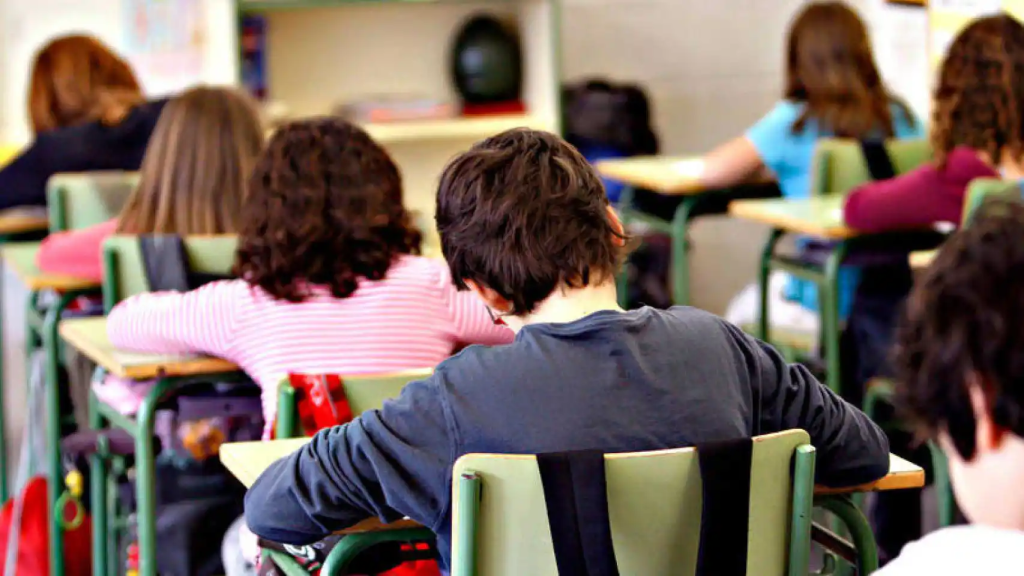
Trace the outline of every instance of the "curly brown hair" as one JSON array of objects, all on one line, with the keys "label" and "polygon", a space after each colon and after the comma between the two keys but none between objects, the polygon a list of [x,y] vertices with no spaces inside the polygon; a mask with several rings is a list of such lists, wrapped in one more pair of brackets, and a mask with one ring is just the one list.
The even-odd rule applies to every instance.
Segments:
[{"label": "curly brown hair", "polygon": [[243,210],[236,273],[251,285],[258,286],[275,298],[299,303],[309,296],[311,285],[327,286],[336,298],[346,298],[355,292],[361,279],[382,280],[398,255],[419,254],[421,235],[403,205],[401,176],[391,157],[363,130],[338,118],[320,118],[291,123],[279,129],[257,163],[250,181],[249,197]]},{"label": "curly brown hair", "polygon": [[977,20],[964,29],[953,42],[943,62],[934,94],[933,119],[931,137],[936,161],[942,167],[949,152],[959,146],[966,146],[989,155],[997,165],[1007,152],[1019,157],[1024,151],[1024,117],[1021,104],[1024,100],[1024,26],[1011,16],[1001,14]]},{"label": "curly brown hair", "polygon": [[932,437],[944,429],[962,457],[970,461],[975,452],[976,424],[968,387],[975,378],[983,388],[993,420],[999,427],[1024,437],[1024,302],[1024,204],[997,199],[984,204],[971,224],[947,241],[921,280],[915,284],[896,338],[897,402],[923,437]]}]

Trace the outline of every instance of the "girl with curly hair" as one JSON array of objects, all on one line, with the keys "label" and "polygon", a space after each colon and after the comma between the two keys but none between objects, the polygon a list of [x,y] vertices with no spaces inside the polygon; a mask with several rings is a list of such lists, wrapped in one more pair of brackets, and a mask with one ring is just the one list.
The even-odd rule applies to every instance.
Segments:
[{"label": "girl with curly hair", "polygon": [[934,95],[934,108],[931,138],[935,156],[933,162],[891,180],[869,183],[853,191],[847,199],[844,214],[848,225],[868,232],[927,226],[939,222],[960,223],[967,185],[974,179],[983,177],[1017,179],[1024,177],[1024,26],[1010,15],[1002,14],[979,19],[966,27],[953,42],[942,65]]},{"label": "girl with curly hair", "polygon": [[263,388],[264,415],[268,434],[276,414],[277,384],[289,371],[346,374],[392,372],[436,366],[462,344],[498,344],[512,341],[511,331],[494,323],[482,302],[470,292],[457,292],[445,262],[419,256],[420,236],[402,202],[402,184],[398,169],[388,154],[361,129],[337,118],[300,121],[280,128],[259,159],[249,182],[249,195],[241,210],[236,280],[215,281],[189,293],[148,293],[124,300],[108,316],[108,331],[112,344],[120,349],[154,353],[204,353],[234,361]]}]

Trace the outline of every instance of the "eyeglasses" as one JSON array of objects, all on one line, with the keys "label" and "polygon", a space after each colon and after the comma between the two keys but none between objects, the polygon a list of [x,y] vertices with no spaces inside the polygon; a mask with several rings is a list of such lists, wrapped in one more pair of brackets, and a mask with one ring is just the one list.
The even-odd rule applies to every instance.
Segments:
[{"label": "eyeglasses", "polygon": [[485,305],[484,306],[490,318],[495,325],[499,325],[503,326],[507,325],[501,317],[508,314],[500,314],[496,315],[492,309],[489,306]]}]

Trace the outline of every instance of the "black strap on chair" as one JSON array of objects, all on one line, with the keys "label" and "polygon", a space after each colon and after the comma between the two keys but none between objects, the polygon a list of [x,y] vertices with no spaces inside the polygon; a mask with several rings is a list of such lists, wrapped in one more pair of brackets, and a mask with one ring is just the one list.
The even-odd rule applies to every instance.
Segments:
[{"label": "black strap on chair", "polygon": [[183,239],[176,235],[148,235],[139,237],[139,245],[145,273],[151,291],[174,291],[185,292],[213,281],[228,278],[224,276],[193,272],[190,267]]},{"label": "black strap on chair", "polygon": [[580,451],[536,455],[543,486],[548,517],[559,576],[619,576],[611,535],[603,452],[598,451]]},{"label": "black strap on chair", "polygon": [[870,174],[873,180],[884,180],[892,178],[896,176],[896,172],[895,167],[883,141],[877,140],[862,140],[860,143],[861,149]]},{"label": "black strap on chair", "polygon": [[[612,540],[608,508],[604,454],[598,451],[579,451],[537,455],[559,576],[619,576]],[[697,451],[703,482],[703,506],[696,576],[741,576],[746,573],[748,538],[752,439],[746,439],[698,446]]]},{"label": "black strap on chair", "polygon": [[746,574],[747,564],[752,451],[753,439],[745,438],[697,446],[697,452],[702,480],[703,507],[702,508],[700,542],[696,572],[696,576],[742,576]]}]

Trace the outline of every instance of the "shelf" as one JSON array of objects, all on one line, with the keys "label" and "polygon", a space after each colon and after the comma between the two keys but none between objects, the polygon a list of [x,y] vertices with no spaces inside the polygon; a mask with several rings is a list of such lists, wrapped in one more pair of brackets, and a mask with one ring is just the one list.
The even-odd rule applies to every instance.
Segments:
[{"label": "shelf", "polygon": [[460,118],[365,124],[363,128],[375,139],[382,144],[410,142],[426,140],[482,139],[513,128],[522,127],[551,130],[552,124],[530,114],[512,114],[481,117]]}]

